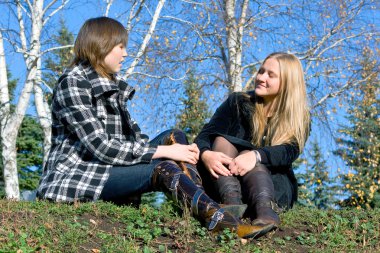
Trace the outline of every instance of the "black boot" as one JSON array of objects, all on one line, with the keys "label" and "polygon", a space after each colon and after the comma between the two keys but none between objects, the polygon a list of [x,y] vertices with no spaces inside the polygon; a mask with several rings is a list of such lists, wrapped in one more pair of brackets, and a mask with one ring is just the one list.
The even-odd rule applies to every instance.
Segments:
[{"label": "black boot", "polygon": [[238,178],[234,176],[218,176],[220,177],[213,182],[219,194],[220,200],[224,209],[232,214],[237,217],[242,218],[248,206],[242,202],[242,198],[241,187],[240,182]]},{"label": "black boot", "polygon": [[280,223],[280,218],[276,212],[279,209],[276,204],[274,200],[274,187],[272,179],[269,171],[265,166],[261,164],[257,164],[255,168],[244,176],[242,180],[243,187],[247,192],[246,196],[248,196],[247,202],[251,213],[251,217],[253,220],[252,225],[259,226],[263,226],[269,228],[267,231],[263,230],[260,236],[278,227]]},{"label": "black boot", "polygon": [[240,238],[251,238],[261,233],[261,230],[266,229],[261,226],[255,226],[242,224],[241,221],[236,218],[229,213],[225,211],[214,201],[206,195],[202,188],[197,187],[191,179],[183,173],[183,171],[173,162],[165,161],[158,164],[153,174],[152,183],[155,190],[171,193],[174,200],[181,204],[183,208],[190,207],[193,215],[198,217],[207,224],[205,225],[209,230],[218,231],[228,228],[236,232]]},{"label": "black boot", "polygon": [[188,174],[188,175],[190,178],[194,183],[197,187],[203,190],[204,190],[203,186],[202,185],[202,180],[200,175],[195,165],[187,163],[184,163],[184,166],[186,166]]}]

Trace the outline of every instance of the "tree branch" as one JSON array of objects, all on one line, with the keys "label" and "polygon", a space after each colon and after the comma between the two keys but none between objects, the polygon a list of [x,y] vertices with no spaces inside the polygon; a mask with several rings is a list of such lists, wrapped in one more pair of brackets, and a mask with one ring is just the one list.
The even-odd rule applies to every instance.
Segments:
[{"label": "tree branch", "polygon": [[167,78],[173,81],[180,81],[185,79],[187,75],[185,74],[184,76],[177,78],[172,77],[168,75],[161,75],[163,76],[153,75],[141,72],[133,72],[133,73],[128,76],[135,75],[140,75],[152,78],[158,79],[162,79]]},{"label": "tree branch", "polygon": [[[70,0],[65,0],[62,4],[46,17],[43,22],[43,26],[46,25],[46,24],[50,18],[56,14],[58,12],[65,7]],[[45,12],[47,9],[47,7],[44,11],[44,14]],[[52,1],[54,2],[57,0]]]},{"label": "tree branch", "polygon": [[134,71],[134,69],[140,60],[145,51],[148,44],[152,36],[156,26],[161,11],[164,5],[166,0],[160,0],[158,4],[157,5],[154,15],[147,34],[146,35],[135,58],[131,64],[131,65],[127,70],[125,75],[123,76],[126,80],[130,74]]},{"label": "tree branch", "polygon": [[336,92],[330,93],[321,98],[318,102],[311,107],[313,109],[314,109],[324,103],[327,99],[336,97],[337,96],[345,91],[350,88],[357,86],[362,83],[366,82],[369,79],[378,74],[378,72],[373,72],[375,73],[372,73],[365,78],[360,80],[356,80],[356,81],[352,83],[350,82],[349,81],[338,90]]}]

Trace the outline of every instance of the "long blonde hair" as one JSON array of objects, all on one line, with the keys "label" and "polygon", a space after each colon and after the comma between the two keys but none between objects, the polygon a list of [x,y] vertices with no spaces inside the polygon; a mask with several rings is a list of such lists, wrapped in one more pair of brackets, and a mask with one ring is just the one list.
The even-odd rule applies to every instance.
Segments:
[{"label": "long blonde hair", "polygon": [[[279,91],[274,101],[274,113],[268,122],[264,109],[263,98],[256,96],[255,102],[252,115],[252,143],[257,146],[271,146],[283,144],[288,144],[292,143],[298,145],[301,152],[309,135],[310,121],[310,117],[303,71],[301,63],[298,58],[291,54],[278,52],[269,55],[264,62],[270,58],[275,59],[279,62],[280,70],[280,86]],[[265,135],[264,142],[262,141]]]}]

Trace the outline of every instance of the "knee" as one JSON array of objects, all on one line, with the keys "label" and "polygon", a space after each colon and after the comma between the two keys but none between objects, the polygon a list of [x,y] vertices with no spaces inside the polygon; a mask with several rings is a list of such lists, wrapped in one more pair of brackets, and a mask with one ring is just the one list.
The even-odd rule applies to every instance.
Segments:
[{"label": "knee", "polygon": [[[155,137],[159,140],[159,144],[166,145],[170,145],[174,143],[185,144],[189,144],[185,133],[182,130],[178,129],[170,129],[164,131],[157,137]],[[174,139],[173,141],[172,139],[171,135],[173,135]]]},{"label": "knee", "polygon": [[269,178],[271,174],[269,170],[265,165],[261,164],[256,164],[256,165],[252,170],[245,174],[242,178],[243,183],[247,185],[251,185],[252,183],[257,181],[259,179],[264,179]]},{"label": "knee", "polygon": [[269,174],[270,174],[270,172],[268,168],[264,165],[260,163],[256,163],[255,167],[249,172],[265,172]]}]

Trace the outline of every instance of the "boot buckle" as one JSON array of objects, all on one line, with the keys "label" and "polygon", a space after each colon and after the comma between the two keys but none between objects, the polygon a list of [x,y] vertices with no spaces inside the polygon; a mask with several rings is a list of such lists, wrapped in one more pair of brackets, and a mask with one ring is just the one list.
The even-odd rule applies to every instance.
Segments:
[{"label": "boot buckle", "polygon": [[191,203],[191,208],[194,216],[197,216],[198,214],[198,202],[200,197],[204,192],[203,190],[198,188],[195,194],[194,195],[194,196]]},{"label": "boot buckle", "polygon": [[208,230],[213,230],[215,228],[219,221],[223,219],[224,215],[224,210],[225,209],[221,208],[219,209],[212,215],[208,228]]},{"label": "boot buckle", "polygon": [[270,205],[272,206],[270,206],[273,211],[278,214],[282,213],[284,210],[277,205],[278,204],[273,201],[270,201]]},{"label": "boot buckle", "polygon": [[179,173],[174,175],[172,180],[170,186],[169,190],[171,191],[173,199],[177,202],[178,202],[178,198],[177,189],[179,182],[180,175]]}]

